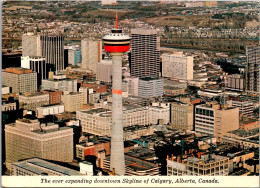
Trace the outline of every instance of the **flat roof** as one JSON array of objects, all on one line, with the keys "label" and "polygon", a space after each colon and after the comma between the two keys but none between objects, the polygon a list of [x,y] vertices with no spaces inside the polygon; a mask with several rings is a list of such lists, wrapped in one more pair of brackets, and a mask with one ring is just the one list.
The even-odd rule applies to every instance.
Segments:
[{"label": "flat roof", "polygon": [[[135,171],[143,171],[152,169],[158,167],[156,164],[140,159],[127,155],[125,155],[125,163],[126,167],[133,169]],[[110,156],[105,159],[105,160],[110,161]]]},{"label": "flat roof", "polygon": [[58,165],[41,159],[35,158],[15,163],[13,165],[24,169],[30,171],[39,175],[43,175],[41,174],[46,173],[50,170],[60,173],[65,176],[82,175],[84,175],[74,170]]},{"label": "flat roof", "polygon": [[55,128],[47,130],[41,131],[41,129],[36,130],[32,131],[33,133],[42,134],[46,134],[59,131],[69,129],[73,129],[70,127],[58,127],[60,128]]},{"label": "flat roof", "polygon": [[154,77],[145,77],[141,78],[138,79],[146,81],[155,80],[162,80],[160,78]]}]

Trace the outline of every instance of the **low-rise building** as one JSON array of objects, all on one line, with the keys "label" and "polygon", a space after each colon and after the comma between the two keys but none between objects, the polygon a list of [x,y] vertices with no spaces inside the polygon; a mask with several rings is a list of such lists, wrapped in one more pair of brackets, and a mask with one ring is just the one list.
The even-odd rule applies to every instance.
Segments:
[{"label": "low-rise building", "polygon": [[240,145],[245,147],[246,148],[258,148],[259,146],[259,128],[254,128],[256,129],[247,130],[239,129],[227,132],[222,138],[222,142],[224,142],[234,144],[240,144]]},{"label": "low-rise building", "polygon": [[11,164],[11,176],[58,176],[81,176],[86,174],[83,174],[78,171],[50,162],[47,161],[42,159],[36,158],[31,158],[33,159],[29,159],[22,161],[21,161],[14,163]]},{"label": "low-rise building", "polygon": [[255,118],[242,117],[242,118],[239,123],[240,123],[239,128],[240,129],[249,130],[254,129],[258,127],[259,127],[259,119]]},{"label": "low-rise building", "polygon": [[239,109],[239,111],[240,115],[247,116],[247,117],[251,117],[253,114],[254,106],[253,102],[250,101],[246,99],[240,98],[233,98],[232,101],[232,106],[234,107],[238,107]]},{"label": "low-rise building", "polygon": [[212,102],[207,104],[197,105],[195,108],[195,130],[196,134],[208,135],[214,137],[219,141],[222,137],[223,135],[229,131],[235,130],[239,128],[239,108],[234,107],[230,107],[226,105],[221,105],[216,102]]},{"label": "low-rise building", "polygon": [[[126,176],[156,176],[160,175],[159,172],[159,167],[158,165],[141,159],[126,155],[125,156],[125,160],[126,164],[125,169],[126,172],[125,173]],[[104,159],[104,168],[108,170],[110,170],[110,156]]]},{"label": "low-rise building", "polygon": [[62,95],[61,100],[65,107],[65,111],[70,112],[74,112],[80,110],[84,109],[83,108],[83,96],[81,92],[72,92],[68,94]]},{"label": "low-rise building", "polygon": [[185,88],[174,87],[170,86],[164,86],[163,90],[166,95],[168,94],[169,95],[182,95],[186,93],[185,90]]},{"label": "low-rise building", "polygon": [[9,111],[15,111],[16,110],[16,106],[17,106],[16,102],[12,101],[2,101],[2,103],[1,108],[2,112]]},{"label": "low-rise building", "polygon": [[39,107],[46,105],[49,105],[49,94],[41,93],[27,93],[23,95],[19,95],[19,108],[22,109],[30,110],[34,111]]},{"label": "low-rise building", "polygon": [[76,145],[76,156],[78,159],[85,160],[85,156],[91,155],[94,156],[98,157],[98,153],[101,151],[104,151],[105,153],[105,155],[110,155],[110,139],[100,139],[99,137],[99,139],[93,142],[80,142],[80,143]]},{"label": "low-rise building", "polygon": [[158,120],[163,120],[163,124],[168,124],[170,121],[170,106],[168,103],[167,106],[155,106],[149,107],[149,109],[150,115],[149,113],[150,119],[150,123],[153,124],[158,124]]},{"label": "low-rise building", "polygon": [[40,92],[44,93],[48,93],[49,95],[50,100],[50,104],[54,104],[61,103],[61,97],[63,93],[62,91],[56,90],[44,90]]},{"label": "low-rise building", "polygon": [[42,90],[55,90],[72,92],[77,92],[77,79],[70,79],[65,77],[67,76],[63,75],[61,76],[57,75],[59,76],[55,76],[52,78],[47,79],[49,80],[42,80]]},{"label": "low-rise building", "polygon": [[229,165],[228,167],[229,162],[229,158],[217,155],[212,154],[211,158],[210,159],[208,155],[204,155],[199,158],[195,157],[187,157],[187,158],[182,160],[182,161],[177,157],[167,157],[167,176],[228,176],[229,170]]},{"label": "low-rise building", "polygon": [[124,129],[124,140],[131,140],[139,138],[142,136],[145,136],[150,135],[154,133],[153,127],[150,125],[137,125],[135,126],[126,127],[122,128]]},{"label": "low-rise building", "polygon": [[[77,111],[76,114],[77,120],[78,118],[81,122],[82,130],[84,132],[88,132],[94,134],[103,136],[104,135],[110,136],[111,132],[110,128],[112,123],[112,113],[110,110],[101,108],[95,108],[97,109],[92,109],[85,111]],[[123,126],[126,127],[136,125],[147,125],[151,123],[151,120],[149,114],[149,109],[144,107],[132,105],[124,105],[123,112]]]},{"label": "low-rise building", "polygon": [[138,96],[140,97],[144,97],[148,98],[153,97],[159,97],[163,95],[163,80],[158,78],[155,78],[147,77],[145,78],[139,78],[138,83]]},{"label": "low-rise building", "polygon": [[52,104],[43,106],[37,108],[36,111],[37,118],[43,118],[48,115],[52,115],[59,114],[64,112],[64,105],[62,104]]}]

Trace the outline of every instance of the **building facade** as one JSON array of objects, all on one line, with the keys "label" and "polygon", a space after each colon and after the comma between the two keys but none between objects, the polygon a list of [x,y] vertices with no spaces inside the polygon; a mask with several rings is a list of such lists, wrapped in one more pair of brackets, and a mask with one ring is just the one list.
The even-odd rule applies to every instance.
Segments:
[{"label": "building facade", "polygon": [[100,40],[82,39],[84,40],[81,40],[81,45],[82,63],[82,68],[84,69],[91,70],[95,75],[97,72],[97,64],[102,58],[102,41]]},{"label": "building facade", "polygon": [[232,75],[228,75],[226,78],[226,80],[225,85],[227,89],[231,90],[240,91],[244,91],[245,89],[245,82],[243,76],[239,74],[234,74]]},{"label": "building facade", "polygon": [[40,45],[40,37],[37,35],[32,34],[34,33],[27,33],[22,36],[22,56],[40,56],[41,53],[40,48],[41,50]]},{"label": "building facade", "polygon": [[52,78],[54,79],[42,80],[42,90],[55,90],[72,92],[77,92],[77,79],[60,78]]},{"label": "building facade", "polygon": [[179,102],[175,102],[171,103],[171,125],[168,127],[172,129],[189,130],[193,130],[193,108],[194,108],[192,104],[190,104]]},{"label": "building facade", "polygon": [[231,107],[223,107],[218,104],[214,103],[210,103],[206,104],[198,105],[195,108],[195,133],[204,135],[208,135],[214,137],[218,140],[221,140],[222,136],[229,131],[235,130],[239,128],[239,108]]},{"label": "building facade", "polygon": [[138,83],[138,96],[141,97],[148,97],[146,98],[153,97],[158,97],[163,95],[163,81],[162,79],[146,77],[147,78],[139,78]]},{"label": "building facade", "polygon": [[65,107],[65,111],[70,112],[74,112],[80,110],[82,110],[83,106],[83,94],[80,92],[71,92],[71,93],[64,95],[62,95],[61,100]]},{"label": "building facade", "polygon": [[240,98],[236,99],[232,99],[232,106],[234,107],[238,107],[239,109],[239,111],[240,115],[249,117],[253,116],[254,105],[253,102],[246,99]]},{"label": "building facade", "polygon": [[8,101],[2,101],[2,103],[1,108],[2,112],[9,111],[15,111],[16,110],[16,106],[17,106],[16,102]]},{"label": "building facade", "polygon": [[246,90],[250,91],[259,92],[259,71],[260,53],[260,46],[258,45],[248,45],[246,46],[247,62],[247,67],[246,86]]},{"label": "building facade", "polygon": [[132,77],[128,77],[123,80],[127,82],[127,93],[131,96],[138,96],[138,86],[139,78]]},{"label": "building facade", "polygon": [[60,104],[56,104],[52,105],[47,105],[39,107],[36,110],[36,114],[37,118],[43,118],[48,115],[51,115],[63,113],[65,111],[64,109],[64,105]]},{"label": "building facade", "polygon": [[228,176],[229,170],[229,159],[226,157],[214,155],[213,154],[211,159],[208,158],[208,156],[203,156],[200,158],[193,157],[189,157],[181,161],[177,159],[176,161],[174,157],[170,159],[171,158],[167,157],[167,176]]},{"label": "building facade", "polygon": [[21,67],[33,70],[35,72],[37,72],[37,85],[40,86],[43,79],[47,79],[48,77],[48,70],[48,66],[46,64],[45,59],[44,57],[36,56],[24,56],[22,57],[21,58]]},{"label": "building facade", "polygon": [[28,93],[30,94],[20,95],[19,96],[19,108],[22,109],[31,110],[35,111],[37,108],[45,105],[49,105],[49,94],[39,93]]},{"label": "building facade", "polygon": [[97,73],[96,78],[97,80],[109,83],[113,82],[112,81],[112,60],[101,60],[100,63],[97,64]]},{"label": "building facade", "polygon": [[46,63],[50,65],[53,71],[58,71],[63,70],[67,67],[64,67],[64,36],[54,35],[41,35],[40,38],[41,52],[41,56],[45,57]]},{"label": "building facade", "polygon": [[40,92],[44,93],[48,93],[49,95],[49,100],[50,98],[49,104],[56,104],[61,103],[61,97],[63,93],[62,91],[56,90],[43,90]]},{"label": "building facade", "polygon": [[73,49],[69,49],[68,52],[68,64],[75,66],[79,65],[78,64],[79,62],[80,64],[82,60],[81,55],[81,49],[79,48],[71,48]]},{"label": "building facade", "polygon": [[49,125],[42,124],[36,119],[19,119],[14,123],[5,125],[6,150],[6,165],[10,170],[10,164],[16,162],[20,160],[34,157],[65,162],[71,162],[73,159],[73,129],[68,127],[60,127],[56,124],[47,124]]},{"label": "building facade", "polygon": [[37,91],[37,73],[32,71],[33,70],[22,68],[6,68],[6,69],[2,71],[2,85],[7,86],[12,88],[12,93],[19,93],[32,92],[32,93]]},{"label": "building facade", "polygon": [[192,80],[193,78],[193,57],[191,56],[186,56],[182,54],[184,53],[176,53],[174,54],[163,54],[162,57],[162,76],[165,77],[179,79]]},{"label": "building facade", "polygon": [[168,105],[164,107],[156,106],[149,107],[150,117],[150,123],[154,124],[158,124],[159,119],[160,120],[163,120],[163,124],[168,124],[170,121],[170,105]]},{"label": "building facade", "polygon": [[143,77],[158,77],[160,72],[160,55],[159,48],[160,40],[157,34],[157,30],[153,29],[132,29],[131,32],[131,53],[130,70],[131,76],[140,78]]},{"label": "building facade", "polygon": [[[112,116],[111,111],[106,109],[100,108],[97,108],[86,111],[77,111],[76,114],[76,118],[80,120],[83,132],[87,132],[98,135],[102,136],[105,135],[111,136],[111,132]],[[148,108],[140,107],[134,107],[131,105],[129,106],[124,108],[123,111],[123,126],[126,127],[136,125],[146,125],[151,124],[150,113]]]}]

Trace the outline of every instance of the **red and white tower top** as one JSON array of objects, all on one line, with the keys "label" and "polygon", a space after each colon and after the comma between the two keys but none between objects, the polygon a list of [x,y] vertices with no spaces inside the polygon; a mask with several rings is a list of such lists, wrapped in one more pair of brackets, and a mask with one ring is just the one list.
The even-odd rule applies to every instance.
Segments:
[{"label": "red and white tower top", "polygon": [[116,28],[111,30],[112,33],[110,33],[106,35],[102,38],[103,40],[105,51],[109,52],[110,53],[123,53],[129,50],[130,45],[130,41],[131,39],[127,34],[123,33],[122,34],[122,29],[118,29],[118,17],[116,13]]}]

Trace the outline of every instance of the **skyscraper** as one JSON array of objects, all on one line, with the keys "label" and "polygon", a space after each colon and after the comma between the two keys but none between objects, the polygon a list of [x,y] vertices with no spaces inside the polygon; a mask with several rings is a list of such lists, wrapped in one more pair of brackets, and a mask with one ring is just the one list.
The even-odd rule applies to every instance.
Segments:
[{"label": "skyscraper", "polygon": [[52,35],[42,35],[41,37],[40,35],[41,51],[41,56],[44,56],[46,59],[46,63],[52,65],[51,69],[54,71],[58,71],[62,70],[66,68],[64,65],[64,36]]},{"label": "skyscraper", "polygon": [[259,92],[259,72],[260,54],[260,46],[258,45],[249,45],[246,47],[247,61],[247,67],[246,86],[246,90],[251,91]]},{"label": "skyscraper", "polygon": [[131,36],[132,40],[131,45],[131,53],[130,70],[131,76],[136,77],[157,77],[159,76],[160,68],[160,53],[158,49],[159,45],[159,38],[157,35],[157,31],[154,29],[132,29],[131,32]]},{"label": "skyscraper", "polygon": [[22,36],[22,56],[39,56],[41,55],[40,46],[40,37],[37,35],[32,34],[34,33],[27,33]]},{"label": "skyscraper", "polygon": [[102,55],[102,41],[98,40],[87,39],[83,39],[81,42],[81,46],[82,62],[82,68],[84,69],[91,70],[95,75],[97,71],[97,63],[100,62]]}]

